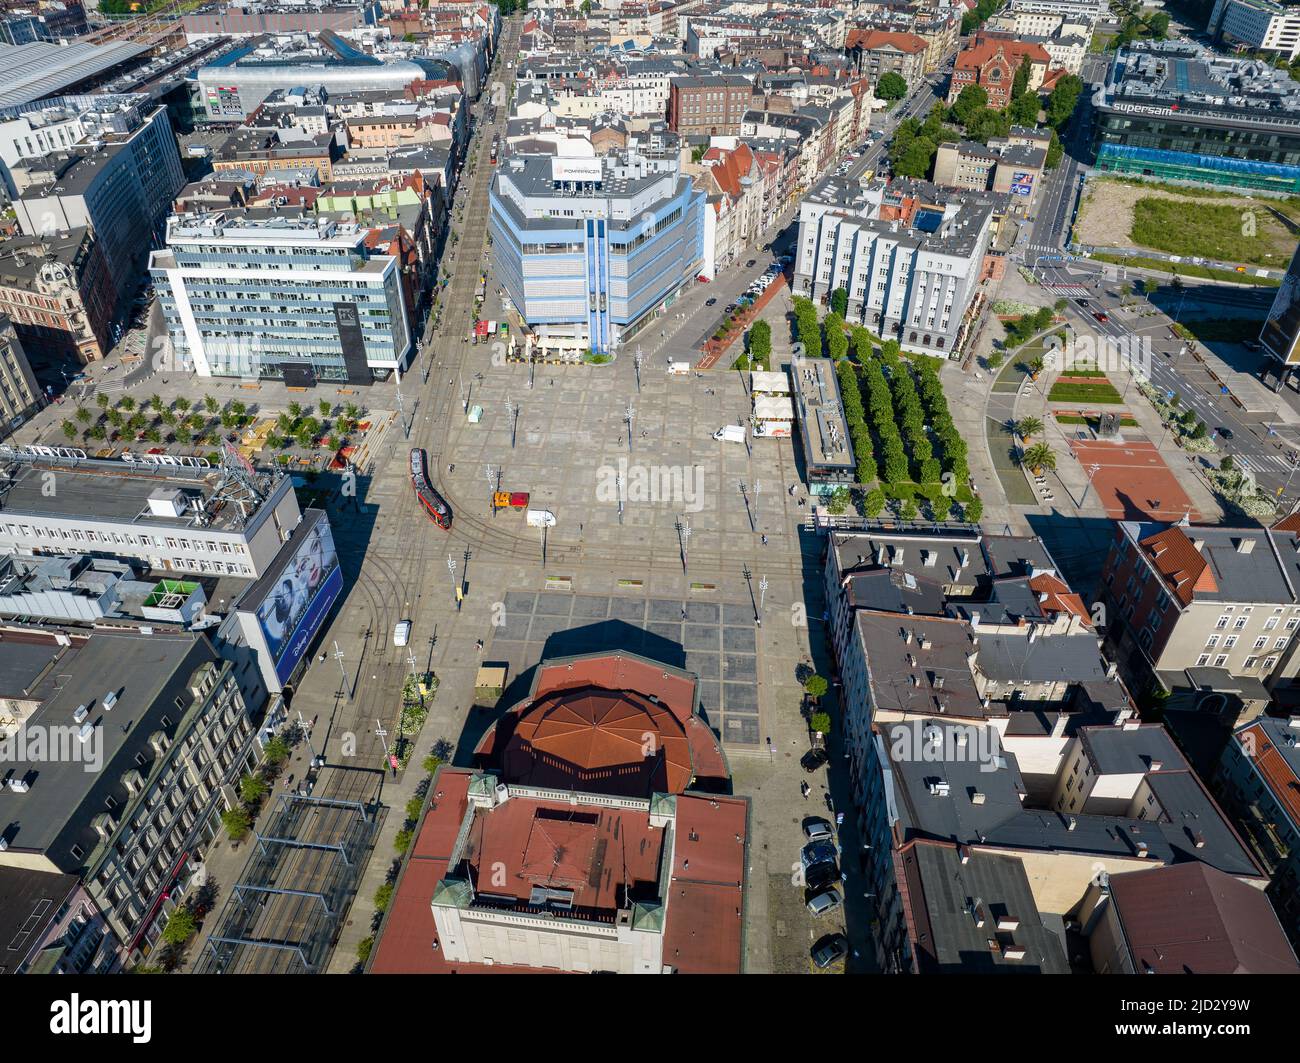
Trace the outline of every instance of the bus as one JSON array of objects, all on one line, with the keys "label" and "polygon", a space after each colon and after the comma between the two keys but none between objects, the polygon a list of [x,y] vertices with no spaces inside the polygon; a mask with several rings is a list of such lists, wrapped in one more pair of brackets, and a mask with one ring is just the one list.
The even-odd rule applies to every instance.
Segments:
[{"label": "bus", "polygon": [[494,137],[490,151],[490,164],[494,165],[498,162],[499,137]]},{"label": "bus", "polygon": [[419,448],[413,448],[410,452],[410,470],[413,487],[418,500],[428,515],[439,527],[450,530],[452,521],[452,512],[449,506],[439,493],[430,485],[427,473],[427,461],[425,451]]}]

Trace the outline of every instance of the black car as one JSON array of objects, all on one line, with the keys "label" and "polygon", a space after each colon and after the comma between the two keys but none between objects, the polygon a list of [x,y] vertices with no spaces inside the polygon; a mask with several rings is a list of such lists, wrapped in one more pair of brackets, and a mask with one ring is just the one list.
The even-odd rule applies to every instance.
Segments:
[{"label": "black car", "polygon": [[1087,309],[1089,305],[1088,300],[1081,298],[1076,298],[1075,300],[1076,304],[1082,308]]},{"label": "black car", "polygon": [[816,771],[821,767],[826,764],[829,759],[827,752],[823,749],[814,749],[809,751],[801,757],[800,763],[805,772],[812,773]]},{"label": "black car", "polygon": [[820,969],[824,969],[847,956],[849,949],[849,944],[846,937],[840,933],[833,933],[820,938],[813,946],[810,953],[813,963]]},{"label": "black car", "polygon": [[751,259],[746,262],[746,268],[751,268],[756,265],[757,259]]},{"label": "black car", "polygon": [[1225,440],[1230,440],[1234,438],[1234,434],[1231,429],[1220,426],[1217,430],[1218,434]]},{"label": "black car", "polygon": [[823,861],[809,867],[805,872],[805,885],[810,894],[816,894],[840,882],[840,873],[836,864],[832,861]]},{"label": "black car", "polygon": [[715,305],[718,299],[715,298],[709,298],[705,303],[705,307],[711,307]]}]

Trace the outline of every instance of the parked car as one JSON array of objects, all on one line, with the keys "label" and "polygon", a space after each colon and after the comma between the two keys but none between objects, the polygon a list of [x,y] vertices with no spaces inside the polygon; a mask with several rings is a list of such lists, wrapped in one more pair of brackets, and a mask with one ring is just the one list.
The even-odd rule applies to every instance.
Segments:
[{"label": "parked car", "polygon": [[815,916],[821,916],[840,907],[843,903],[842,898],[837,889],[831,888],[813,896],[806,902],[809,910]]},{"label": "parked car", "polygon": [[823,840],[809,842],[800,851],[801,865],[805,870],[821,863],[834,863],[837,859],[839,854],[834,842]]},{"label": "parked car", "polygon": [[805,886],[810,893],[816,893],[836,885],[840,880],[840,870],[835,863],[822,862],[804,871]]},{"label": "parked car", "polygon": [[756,264],[757,260],[755,259],[751,259],[746,262],[746,268],[751,268]]},{"label": "parked car", "polygon": [[833,933],[820,938],[813,946],[810,952],[811,959],[817,968],[824,969],[847,956],[849,949],[849,944],[845,935],[838,933]]},{"label": "parked car", "polygon": [[834,836],[834,828],[830,822],[821,817],[808,817],[803,820],[802,826],[806,838],[810,841],[832,840]]},{"label": "parked car", "polygon": [[710,298],[706,300],[705,305],[706,307],[710,307],[714,306],[717,302],[717,298]]},{"label": "parked car", "polygon": [[827,763],[829,756],[824,749],[814,749],[809,751],[801,757],[800,763],[804,770],[809,773],[813,773]]},{"label": "parked car", "polygon": [[734,302],[727,304],[724,308],[724,312],[729,313],[733,311],[737,308],[737,304]]}]

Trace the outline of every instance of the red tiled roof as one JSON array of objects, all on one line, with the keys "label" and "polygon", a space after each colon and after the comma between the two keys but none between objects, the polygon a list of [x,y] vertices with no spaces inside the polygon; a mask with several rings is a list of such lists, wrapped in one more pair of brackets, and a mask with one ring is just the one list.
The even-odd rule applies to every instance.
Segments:
[{"label": "red tiled roof", "polygon": [[1193,602],[1196,590],[1211,592],[1218,589],[1214,575],[1207,561],[1196,548],[1180,526],[1174,526],[1146,538],[1138,544],[1150,558],[1152,563],[1165,579],[1172,593],[1185,605]]},{"label": "red tiled roof", "polygon": [[745,845],[748,834],[748,803],[742,799],[689,794],[678,797],[674,865],[667,901],[667,923],[664,945],[664,963],[686,974],[739,973],[741,966]]},{"label": "red tiled roof", "polygon": [[927,44],[922,38],[908,33],[873,30],[859,31],[851,32],[847,47],[858,47],[868,51],[880,48],[889,47],[905,53],[916,54],[924,52],[927,48]]},{"label": "red tiled roof", "polygon": [[652,792],[680,793],[689,786],[693,775],[690,747],[681,722],[666,709],[636,694],[590,688],[541,699],[521,712],[501,758],[506,779],[536,786],[644,797]]},{"label": "red tiled roof", "polygon": [[1202,862],[1187,863],[1109,876],[1110,891],[1137,971],[1165,974],[1299,974],[1300,968],[1270,902],[1262,891]]},{"label": "red tiled roof", "polygon": [[1244,744],[1249,736],[1254,745],[1253,758],[1257,773],[1264,779],[1276,799],[1284,808],[1294,823],[1300,825],[1300,781],[1292,770],[1286,759],[1277,749],[1265,731],[1258,724],[1248,728],[1237,737],[1237,741]]},{"label": "red tiled roof", "polygon": [[711,148],[702,156],[702,161],[712,164],[712,172],[721,190],[733,199],[741,195],[741,178],[749,174],[754,163],[754,155],[748,145],[742,143],[737,148],[730,150]]},{"label": "red tiled roof", "polygon": [[955,61],[954,70],[973,69],[982,67],[1001,52],[1013,67],[1026,60],[1050,65],[1050,55],[1040,44],[1007,38],[994,38],[978,36],[959,52]]},{"label": "red tiled roof", "polygon": [[1050,573],[1042,573],[1030,579],[1029,586],[1034,593],[1040,595],[1046,594],[1047,598],[1039,603],[1045,613],[1066,612],[1076,615],[1090,626],[1091,618],[1080,595],[1070,591],[1068,584]]}]

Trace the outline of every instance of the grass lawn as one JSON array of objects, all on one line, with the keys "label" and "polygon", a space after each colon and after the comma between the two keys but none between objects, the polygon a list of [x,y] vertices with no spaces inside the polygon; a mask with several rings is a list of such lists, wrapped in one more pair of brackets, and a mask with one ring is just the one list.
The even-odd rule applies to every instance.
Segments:
[{"label": "grass lawn", "polygon": [[1090,258],[1118,265],[1170,274],[1248,285],[1275,287],[1280,285],[1279,279],[1257,277],[1249,273],[1239,273],[1228,270],[1214,269],[1185,262],[1175,263],[1138,256],[1131,257],[1106,253],[1093,253]]},{"label": "grass lawn", "polygon": [[1133,224],[1129,235],[1133,242],[1144,247],[1184,256],[1200,256],[1281,269],[1294,249],[1294,238],[1287,235],[1285,241],[1277,231],[1279,224],[1263,210],[1255,211],[1255,223],[1248,234],[1244,232],[1243,211],[1236,205],[1201,202],[1192,203],[1152,196],[1137,199],[1133,207]]},{"label": "grass lawn", "polygon": [[1109,382],[1099,383],[1069,383],[1057,382],[1049,391],[1048,398],[1052,401],[1109,404],[1119,404],[1122,400],[1118,392]]},{"label": "grass lawn", "polygon": [[1199,340],[1203,342],[1223,341],[1230,342],[1254,338],[1262,327],[1264,318],[1250,318],[1208,319],[1183,321],[1174,325],[1175,331],[1183,338]]}]

